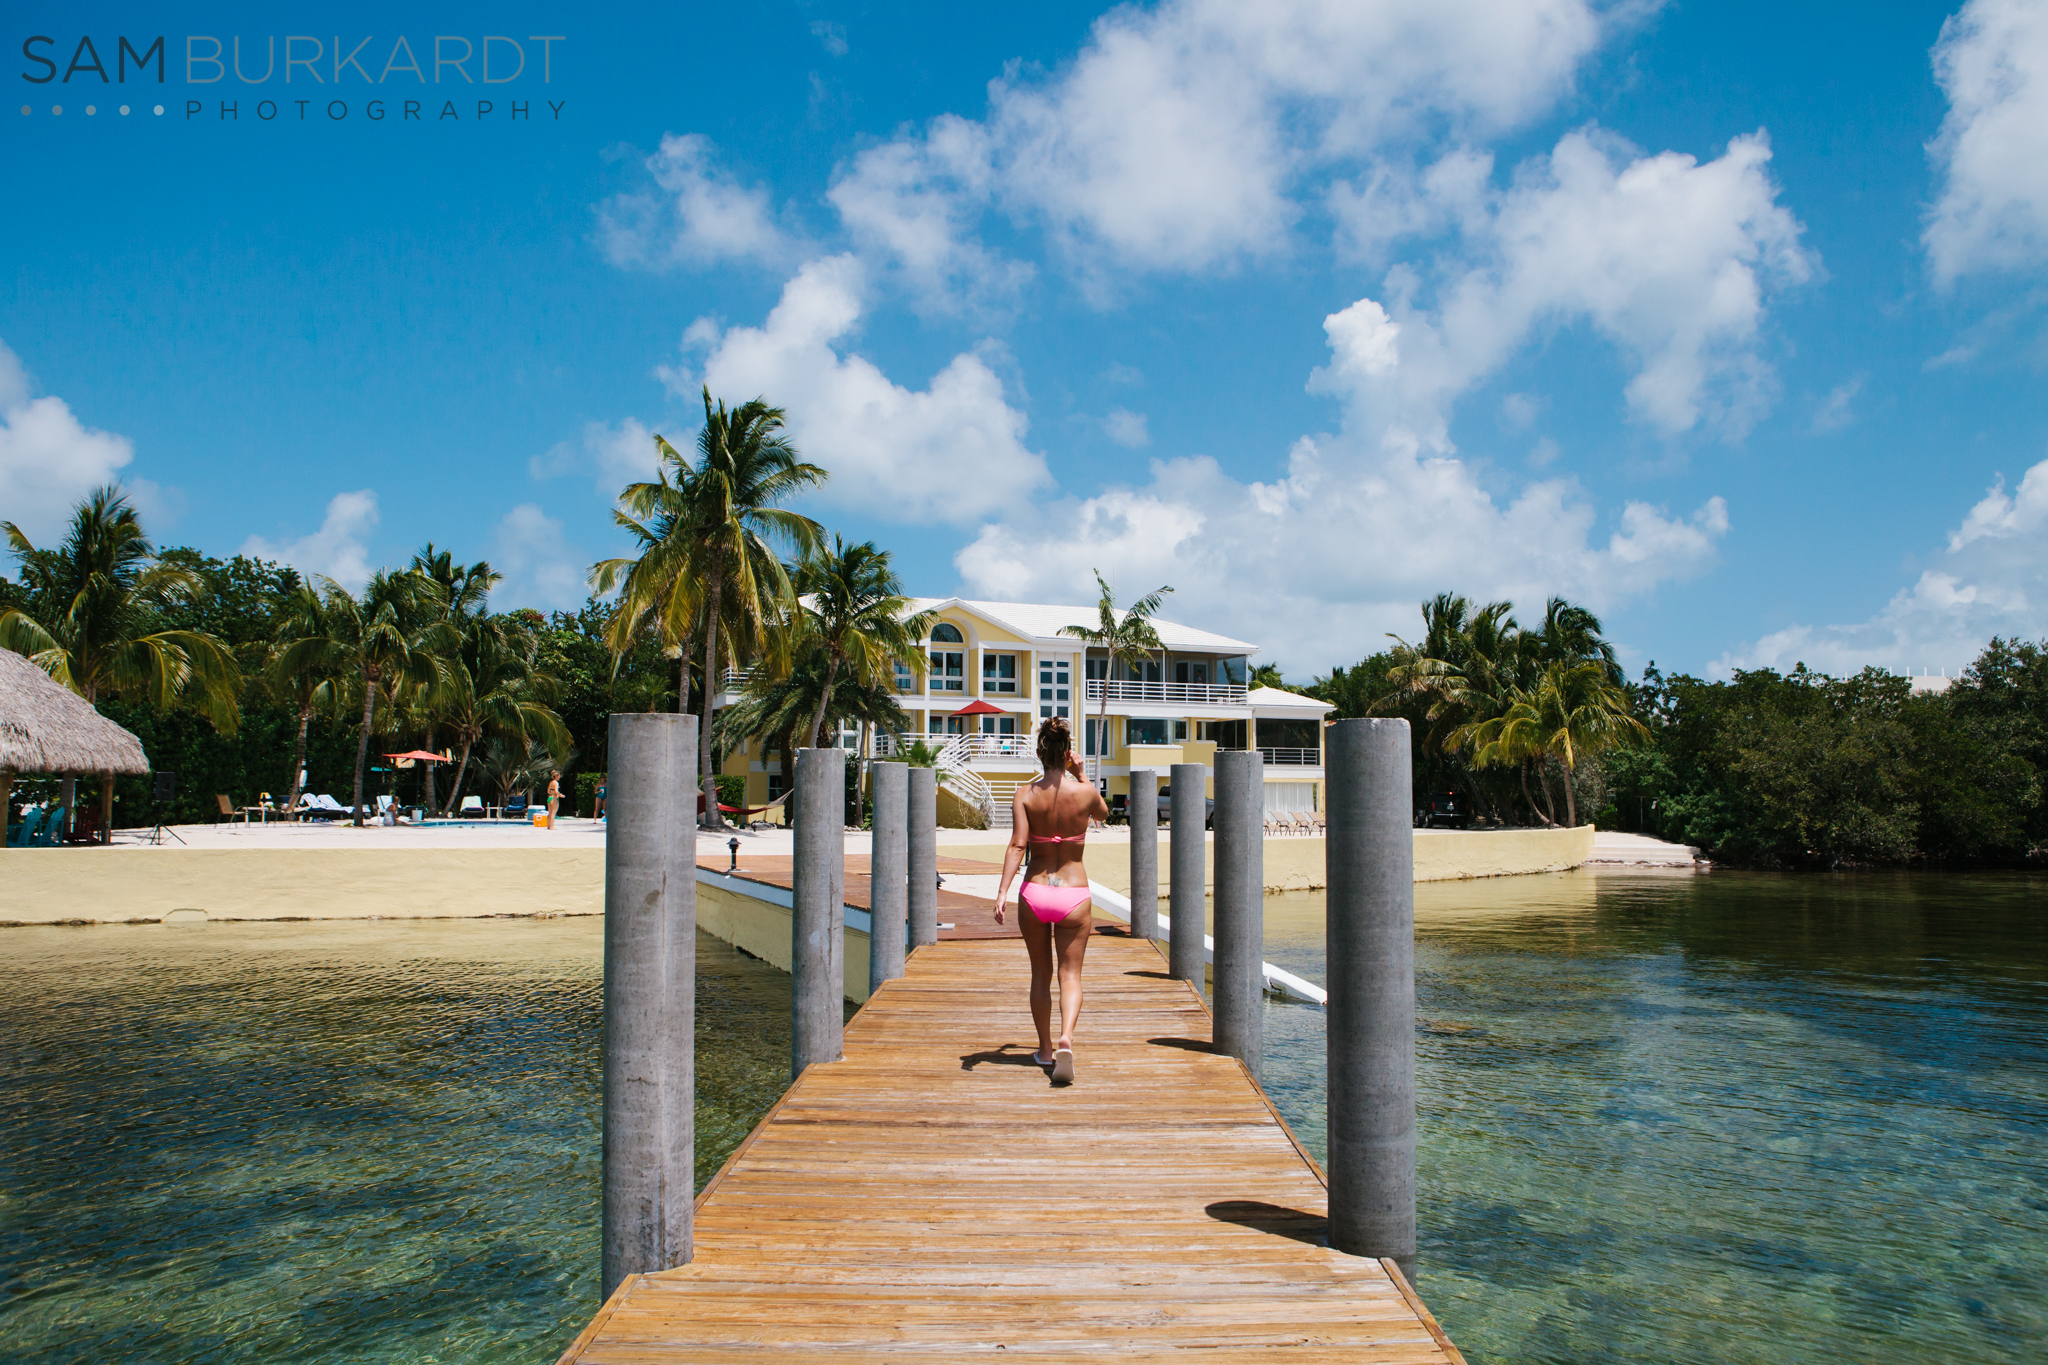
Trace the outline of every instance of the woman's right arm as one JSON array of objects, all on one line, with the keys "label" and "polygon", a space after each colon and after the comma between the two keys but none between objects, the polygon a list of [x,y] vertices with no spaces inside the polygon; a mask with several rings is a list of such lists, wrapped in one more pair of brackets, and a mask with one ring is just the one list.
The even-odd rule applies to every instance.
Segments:
[{"label": "woman's right arm", "polygon": [[1012,836],[1005,852],[1002,876],[994,914],[995,921],[998,925],[1005,923],[1005,909],[1012,880],[1027,860],[1029,827],[1021,790],[1013,798]]}]

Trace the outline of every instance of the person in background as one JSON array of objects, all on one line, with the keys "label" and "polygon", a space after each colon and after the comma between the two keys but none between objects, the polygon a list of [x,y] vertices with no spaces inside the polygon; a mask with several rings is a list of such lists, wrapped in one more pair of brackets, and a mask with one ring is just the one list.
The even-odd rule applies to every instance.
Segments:
[{"label": "person in background", "polygon": [[605,783],[601,781],[595,789],[595,797],[593,818],[600,821],[604,820],[607,789]]},{"label": "person in background", "polygon": [[547,816],[547,828],[553,829],[561,797],[559,770],[551,770],[546,796]]}]

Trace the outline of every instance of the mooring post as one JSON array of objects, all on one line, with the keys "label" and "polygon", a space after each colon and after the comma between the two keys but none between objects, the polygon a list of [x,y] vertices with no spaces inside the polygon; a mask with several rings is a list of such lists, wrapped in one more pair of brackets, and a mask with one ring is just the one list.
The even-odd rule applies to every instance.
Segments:
[{"label": "mooring post", "polygon": [[1157,940],[1158,874],[1158,773],[1152,769],[1133,769],[1129,775],[1128,817],[1129,823],[1130,933],[1136,939]]},{"label": "mooring post", "polygon": [[1192,983],[1201,992],[1205,974],[1204,949],[1207,883],[1205,860],[1208,773],[1204,764],[1171,764],[1170,884],[1169,971],[1172,977]]},{"label": "mooring post", "polygon": [[1216,753],[1214,960],[1213,967],[1214,1042],[1217,1050],[1240,1058],[1256,1079],[1260,1071],[1263,1006],[1263,760],[1256,750],[1229,750]]},{"label": "mooring post", "polygon": [[793,862],[792,973],[792,1081],[810,1064],[838,1062],[842,1054],[844,1011],[843,922],[845,798],[845,750],[835,747],[798,750],[795,801],[797,812]]},{"label": "mooring post", "polygon": [[879,989],[883,982],[903,976],[906,951],[908,908],[908,766],[900,762],[874,762],[870,767],[873,814],[870,866],[870,994]]},{"label": "mooring post", "polygon": [[605,862],[604,977],[602,1295],[607,1300],[626,1276],[678,1267],[692,1260],[694,1180],[694,1016],[696,903],[696,718],[671,712],[611,715],[609,726],[609,802]]},{"label": "mooring post", "polygon": [[1413,1281],[1416,1252],[1415,1020],[1410,728],[1404,719],[1355,719],[1337,721],[1327,733],[1327,1138],[1331,1246],[1353,1255],[1393,1258]]},{"label": "mooring post", "polygon": [[909,941],[912,949],[936,943],[938,931],[937,896],[937,839],[936,770],[929,767],[911,767],[908,773],[908,828],[907,832]]}]

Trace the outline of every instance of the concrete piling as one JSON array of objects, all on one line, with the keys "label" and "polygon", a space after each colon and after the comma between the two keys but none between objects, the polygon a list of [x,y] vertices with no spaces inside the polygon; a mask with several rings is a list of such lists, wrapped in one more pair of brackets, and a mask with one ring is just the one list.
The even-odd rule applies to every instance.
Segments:
[{"label": "concrete piling", "polygon": [[627,1275],[671,1269],[692,1259],[694,1175],[694,1019],[696,904],[696,717],[668,713],[613,714],[609,723],[609,813],[605,855],[602,1258],[601,1293],[607,1299]]},{"label": "concrete piling", "polygon": [[798,750],[796,778],[796,823],[793,864],[792,967],[792,1081],[809,1065],[836,1062],[842,1055],[845,994],[843,956],[845,750],[833,747]]},{"label": "concrete piling", "polygon": [[1152,769],[1134,769],[1130,772],[1127,808],[1129,824],[1130,932],[1135,938],[1157,940],[1158,874],[1158,773]]},{"label": "concrete piling", "polygon": [[1206,977],[1204,948],[1207,882],[1205,862],[1207,809],[1207,769],[1203,764],[1171,764],[1170,888],[1169,971],[1172,977],[1192,983],[1199,993]]},{"label": "concrete piling", "polygon": [[870,767],[873,808],[871,853],[870,900],[871,921],[869,986],[871,995],[885,981],[903,976],[906,951],[908,915],[908,766],[900,762],[875,762]]},{"label": "concrete piling", "polygon": [[929,767],[911,767],[909,771],[907,836],[909,940],[912,949],[937,942],[937,838],[936,770]]},{"label": "concrete piling", "polygon": [[1216,755],[1213,1007],[1216,1050],[1241,1058],[1255,1079],[1260,1073],[1263,1003],[1263,759],[1256,750],[1219,750]]},{"label": "concrete piling", "polygon": [[1410,729],[1405,719],[1340,720],[1327,731],[1327,1139],[1331,1246],[1352,1255],[1393,1258],[1413,1281],[1416,1251],[1415,1014]]}]

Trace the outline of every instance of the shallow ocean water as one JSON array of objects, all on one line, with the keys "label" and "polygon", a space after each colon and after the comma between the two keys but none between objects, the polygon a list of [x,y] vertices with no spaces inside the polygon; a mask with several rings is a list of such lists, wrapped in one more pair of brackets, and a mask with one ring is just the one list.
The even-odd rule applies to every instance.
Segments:
[{"label": "shallow ocean water", "polygon": [[[1788,876],[1567,874],[1417,888],[1422,1294],[1474,1362],[2040,1361],[2048,1348],[2048,883],[2018,876]],[[597,1264],[601,922],[587,919],[7,929],[0,932],[0,1335],[9,1356],[52,1362],[531,1362],[551,1360],[595,1308]],[[789,987],[786,975],[699,938],[700,1183],[780,1094],[787,1076]],[[1307,1145],[1321,1154],[1324,1034],[1319,1010],[1268,1004],[1264,1082]],[[1267,957],[1323,981],[1321,896],[1268,898]]]}]

